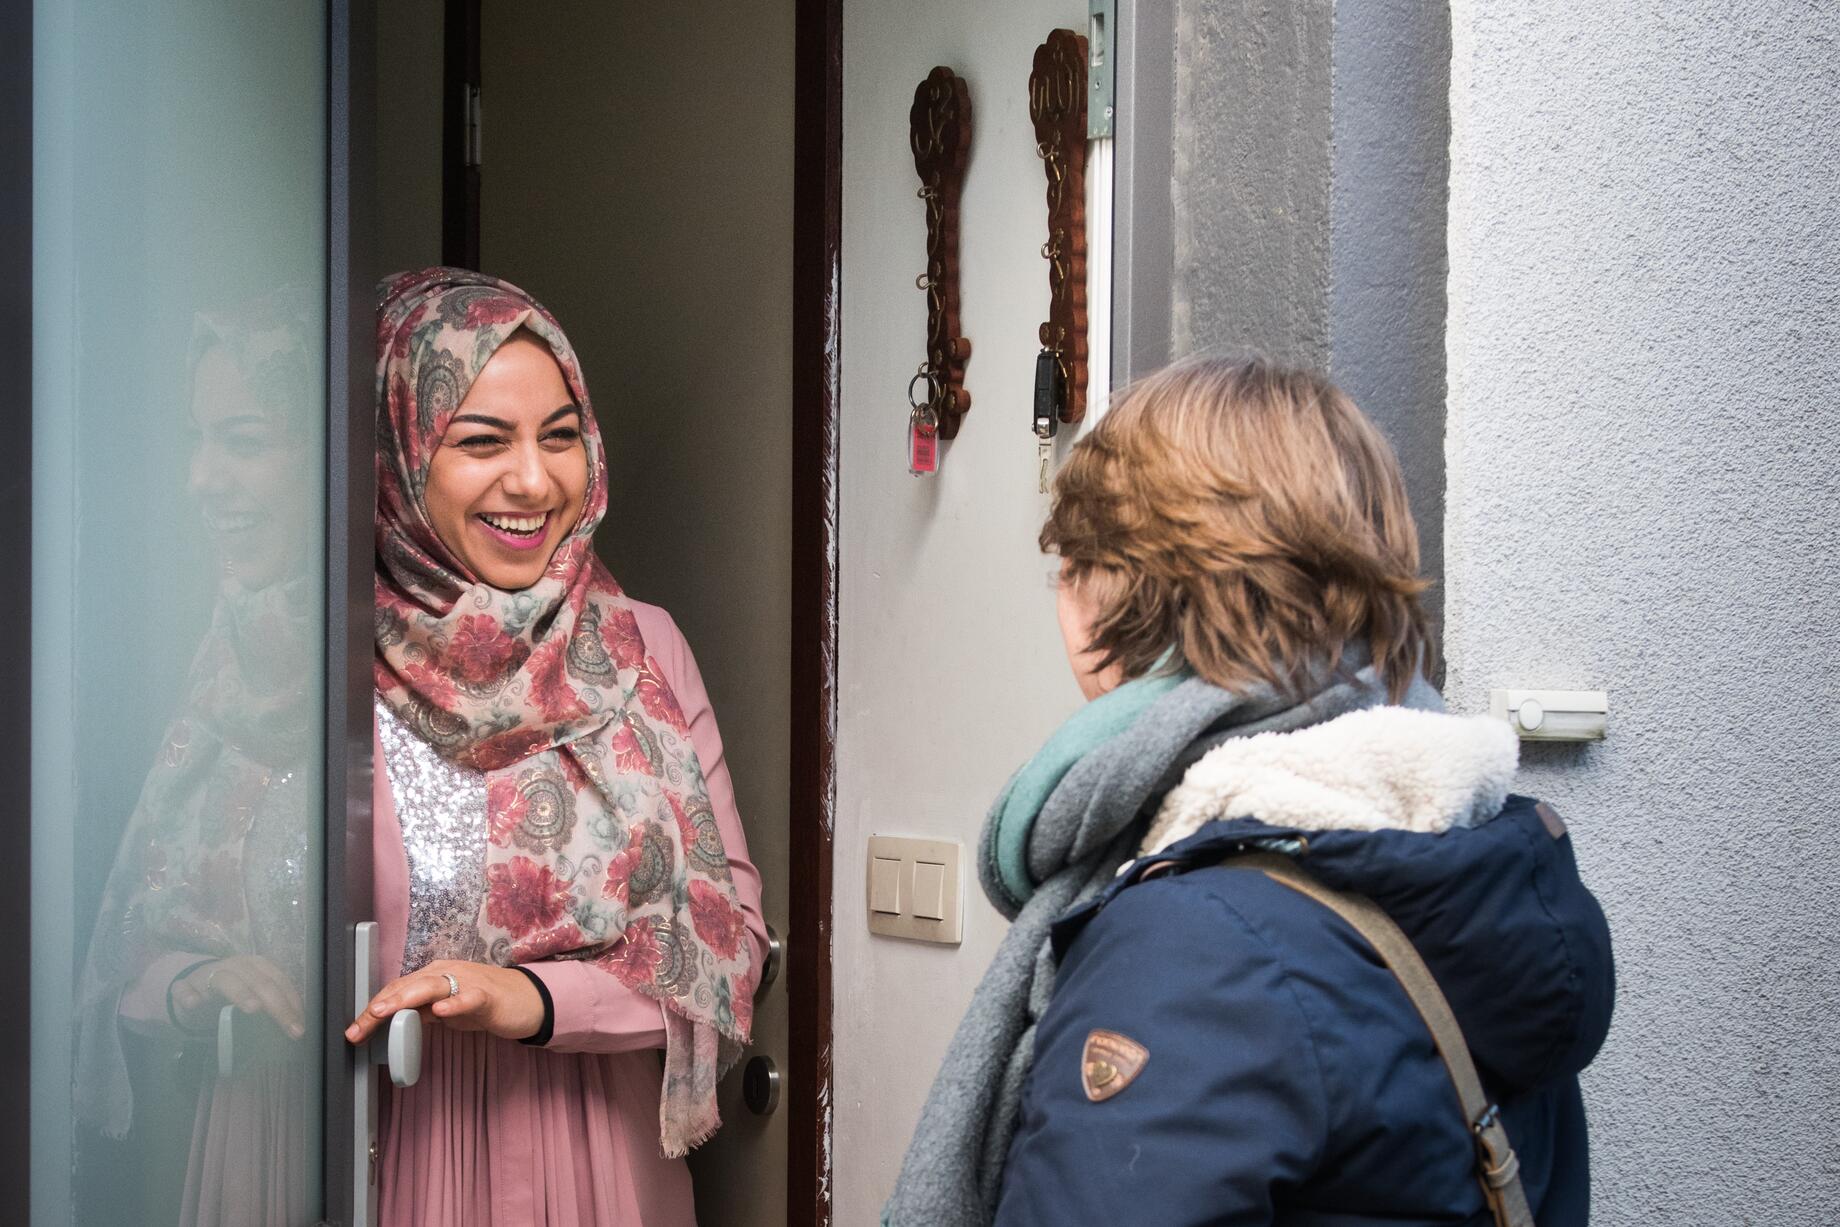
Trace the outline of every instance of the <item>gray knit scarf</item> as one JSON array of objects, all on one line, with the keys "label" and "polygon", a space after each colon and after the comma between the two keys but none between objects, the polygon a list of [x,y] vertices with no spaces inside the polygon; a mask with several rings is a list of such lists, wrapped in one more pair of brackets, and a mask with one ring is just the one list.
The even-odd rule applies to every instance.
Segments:
[{"label": "gray knit scarf", "polygon": [[[883,1227],[987,1227],[994,1219],[1005,1164],[1033,1054],[1035,1025],[1048,1006],[1056,972],[1048,935],[1054,920],[1104,887],[1134,852],[1154,804],[1203,753],[1230,738],[1302,728],[1386,702],[1385,690],[1372,669],[1347,660],[1338,676],[1306,702],[1295,703],[1262,686],[1235,694],[1191,676],[1153,701],[1131,725],[1077,760],[1047,797],[1028,834],[1028,862],[1035,890],[1017,909],[993,873],[989,849],[1001,800],[986,822],[981,870],[985,894],[1013,922],[956,1032],[929,1095],[882,1219]],[[1443,701],[1422,679],[1406,695],[1405,706],[1441,711]]]}]

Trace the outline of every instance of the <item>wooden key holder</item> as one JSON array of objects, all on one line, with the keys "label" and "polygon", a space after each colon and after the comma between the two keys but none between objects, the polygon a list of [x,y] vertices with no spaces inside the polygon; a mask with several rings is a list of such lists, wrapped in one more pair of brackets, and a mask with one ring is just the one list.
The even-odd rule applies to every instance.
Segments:
[{"label": "wooden key holder", "polygon": [[1087,39],[1071,29],[1056,29],[1035,51],[1029,83],[1030,114],[1047,178],[1047,241],[1040,250],[1049,267],[1050,306],[1048,318],[1038,331],[1044,355],[1053,354],[1058,373],[1058,420],[1069,424],[1081,421],[1085,412],[1088,352],[1085,184],[1087,157]]},{"label": "wooden key holder", "polygon": [[910,115],[910,142],[921,184],[918,194],[926,203],[927,267],[916,283],[927,295],[927,357],[916,379],[925,378],[929,406],[936,416],[938,436],[953,439],[972,400],[964,385],[971,343],[961,332],[959,265],[959,237],[962,189],[972,136],[972,108],[967,84],[948,67],[935,67],[916,89]]}]

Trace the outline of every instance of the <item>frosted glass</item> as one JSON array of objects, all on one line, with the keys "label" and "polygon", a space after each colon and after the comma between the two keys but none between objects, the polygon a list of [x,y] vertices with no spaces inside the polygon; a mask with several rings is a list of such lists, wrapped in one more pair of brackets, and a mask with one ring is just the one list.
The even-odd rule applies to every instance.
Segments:
[{"label": "frosted glass", "polygon": [[[33,776],[33,1224],[297,1226],[320,1220],[322,825],[326,9],[319,1],[39,0],[34,9]],[[230,1045],[219,1044],[220,1010],[231,1005]]]}]

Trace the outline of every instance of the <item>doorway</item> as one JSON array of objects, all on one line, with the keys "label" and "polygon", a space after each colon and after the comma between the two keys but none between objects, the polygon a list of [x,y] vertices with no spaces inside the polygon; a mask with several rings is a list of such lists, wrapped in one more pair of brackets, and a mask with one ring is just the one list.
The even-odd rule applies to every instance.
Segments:
[{"label": "doorway", "polygon": [[[254,1221],[227,1198],[260,1199],[280,1221],[341,1223],[362,1215],[367,1185],[359,1071],[338,1033],[353,1006],[353,922],[369,908],[372,290],[383,273],[443,259],[444,4],[295,0],[274,11],[205,0],[164,7],[5,3],[9,143],[0,146],[8,262],[1,270],[32,463],[0,492],[13,515],[14,625],[32,628],[4,664],[30,704],[17,704],[5,889],[32,975],[15,985],[15,1011],[33,1020],[0,1112],[11,1222]],[[787,937],[786,969],[756,1012],[757,1053],[777,1066],[779,1103],[752,1112],[725,1086],[727,1128],[696,1164],[703,1222],[829,1223],[830,842],[834,793],[840,14],[839,0],[786,0],[735,22],[715,5],[611,19],[584,7],[522,26],[505,10],[481,26],[482,72],[523,84],[480,100],[480,260],[553,304],[580,346],[611,445],[615,509],[602,547],[630,591],[673,612],[697,653],[721,720],[770,920]],[[300,1033],[276,1035],[211,997],[215,965],[259,949],[299,994]],[[284,744],[259,742],[271,721],[193,720],[231,670],[234,695],[278,697]],[[277,628],[264,601],[301,615]],[[520,172],[492,178],[497,149]],[[196,1010],[174,990],[203,982]]]},{"label": "doorway", "polygon": [[[764,878],[763,915],[786,945],[785,971],[757,1002],[750,1062],[722,1085],[723,1131],[692,1155],[699,1220],[712,1226],[828,1222],[818,1108],[828,1027],[829,664],[834,643],[825,480],[824,417],[834,411],[834,362],[800,361],[826,344],[821,305],[799,287],[798,272],[824,261],[826,106],[837,6],[780,0],[749,6],[743,22],[732,5],[523,7],[482,5],[476,0],[418,0],[378,7],[376,109],[378,259],[386,271],[445,262],[471,265],[524,287],[556,313],[579,352],[608,449],[611,505],[596,547],[632,597],[667,609],[693,648],[717,715],[752,858]],[[741,1085],[749,1072],[766,1095],[749,1102]]]}]

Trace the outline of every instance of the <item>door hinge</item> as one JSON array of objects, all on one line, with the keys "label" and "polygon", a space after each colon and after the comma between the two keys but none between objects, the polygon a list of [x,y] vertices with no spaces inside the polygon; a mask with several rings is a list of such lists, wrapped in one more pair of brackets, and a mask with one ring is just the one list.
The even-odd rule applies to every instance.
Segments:
[{"label": "door hinge", "polygon": [[481,90],[478,84],[469,83],[464,86],[463,104],[464,112],[464,166],[469,167],[481,166]]},{"label": "door hinge", "polygon": [[1089,0],[1088,65],[1088,140],[1107,139],[1113,136],[1115,112],[1115,86],[1116,0]]}]

